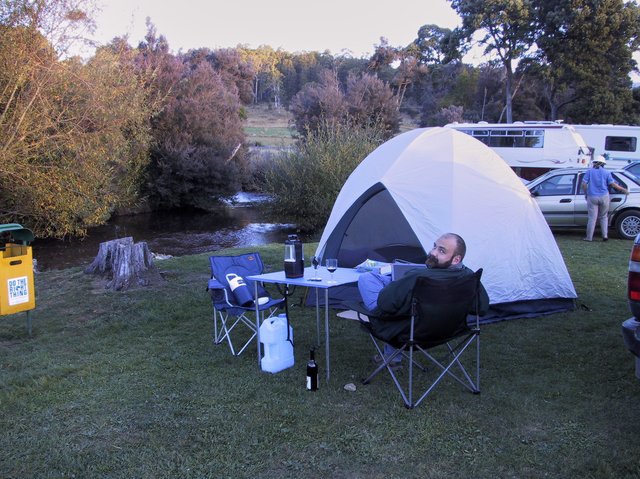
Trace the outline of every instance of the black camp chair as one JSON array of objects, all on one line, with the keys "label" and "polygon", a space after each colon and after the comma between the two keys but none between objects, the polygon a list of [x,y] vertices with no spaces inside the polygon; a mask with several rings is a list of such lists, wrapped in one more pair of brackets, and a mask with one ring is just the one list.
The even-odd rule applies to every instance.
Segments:
[{"label": "black camp chair", "polygon": [[[352,306],[357,312],[362,325],[368,332],[378,353],[384,361],[362,383],[367,384],[379,373],[385,369],[389,372],[407,408],[413,408],[419,405],[445,375],[453,378],[472,392],[476,394],[480,392],[479,289],[482,268],[475,273],[457,279],[437,279],[426,277],[418,278],[412,292],[412,312],[410,317],[402,318],[387,318],[373,316],[361,303]],[[417,368],[428,376],[431,372],[423,364],[425,359],[436,367],[438,376],[429,383],[427,388],[418,399],[414,401],[414,374]],[[461,361],[462,354],[475,342],[475,379],[472,379]],[[405,389],[398,378],[400,371],[394,371],[393,362],[404,356],[408,362],[408,381]],[[384,321],[394,321],[397,333],[393,338],[382,335]],[[383,355],[383,341],[398,349],[389,358]],[[476,317],[470,328],[467,322],[469,311]]]},{"label": "black camp chair", "polygon": [[[257,335],[258,328],[262,321],[273,316],[286,300],[285,298],[275,299],[270,298],[267,291],[259,284],[258,289],[258,295],[260,299],[258,307],[258,317],[255,317],[256,309],[254,300],[255,282],[245,279],[249,276],[262,274],[265,267],[258,252],[232,256],[210,256],[211,278],[208,282],[208,289],[213,303],[213,342],[218,345],[226,339],[233,355],[239,356]],[[239,350],[234,345],[231,333],[242,345]],[[244,332],[238,331],[244,327]]]}]

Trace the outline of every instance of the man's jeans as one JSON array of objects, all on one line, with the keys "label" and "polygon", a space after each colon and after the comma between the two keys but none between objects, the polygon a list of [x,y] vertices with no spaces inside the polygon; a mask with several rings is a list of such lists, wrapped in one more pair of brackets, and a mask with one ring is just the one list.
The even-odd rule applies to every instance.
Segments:
[{"label": "man's jeans", "polygon": [[391,282],[391,276],[387,275],[383,275],[374,272],[362,273],[358,280],[358,287],[361,297],[366,308],[371,311],[375,310],[377,307],[377,301],[380,291]]},{"label": "man's jeans", "polygon": [[[375,310],[377,307],[377,299],[381,290],[392,281],[391,276],[387,275],[382,275],[375,272],[369,272],[361,274],[358,281],[358,288],[364,304],[367,309],[371,311]],[[386,343],[384,345],[384,353],[385,357],[388,357],[394,353],[395,349]],[[394,360],[394,363],[400,361],[401,355]]]},{"label": "man's jeans", "polygon": [[601,229],[602,237],[607,239],[608,235],[608,217],[609,205],[610,199],[608,194],[603,196],[587,196],[588,219],[586,235],[586,239],[590,241],[593,239],[596,223],[598,221]]}]

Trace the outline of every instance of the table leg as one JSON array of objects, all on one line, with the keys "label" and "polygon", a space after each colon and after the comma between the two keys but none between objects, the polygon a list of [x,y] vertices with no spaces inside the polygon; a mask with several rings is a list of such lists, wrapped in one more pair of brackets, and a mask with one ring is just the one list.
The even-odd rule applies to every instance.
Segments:
[{"label": "table leg", "polygon": [[258,299],[258,283],[256,280],[254,283],[254,299],[256,319],[257,349],[257,354],[258,366],[260,369],[261,355],[260,329],[260,315]]},{"label": "table leg", "polygon": [[321,343],[320,324],[319,300],[319,288],[313,288],[315,289],[316,301],[316,316],[317,338],[317,347],[319,347]]},{"label": "table leg", "polygon": [[325,288],[325,343],[326,365],[326,380],[329,384],[330,376],[330,357],[329,334],[329,288]]}]

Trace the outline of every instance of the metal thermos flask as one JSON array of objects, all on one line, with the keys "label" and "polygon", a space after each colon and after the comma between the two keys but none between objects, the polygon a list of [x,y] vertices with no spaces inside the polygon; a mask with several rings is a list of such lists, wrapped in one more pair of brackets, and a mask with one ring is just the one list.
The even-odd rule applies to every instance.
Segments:
[{"label": "metal thermos flask", "polygon": [[284,264],[285,276],[288,278],[299,278],[304,276],[304,267],[303,246],[297,235],[288,235],[288,238],[285,242]]}]

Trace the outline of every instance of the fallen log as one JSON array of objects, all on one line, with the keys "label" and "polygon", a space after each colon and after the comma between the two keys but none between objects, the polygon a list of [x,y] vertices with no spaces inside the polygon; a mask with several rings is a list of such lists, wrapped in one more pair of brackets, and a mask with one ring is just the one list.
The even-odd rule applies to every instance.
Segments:
[{"label": "fallen log", "polygon": [[106,288],[118,291],[127,289],[133,286],[146,286],[164,281],[153,262],[153,257],[146,242],[134,243],[132,236],[100,243],[98,254],[91,264],[85,269],[85,273],[99,275],[107,279]]}]

